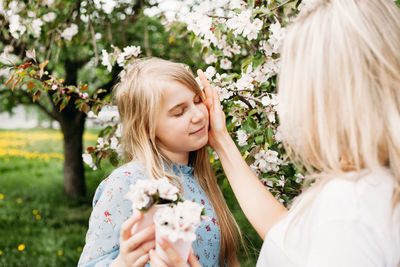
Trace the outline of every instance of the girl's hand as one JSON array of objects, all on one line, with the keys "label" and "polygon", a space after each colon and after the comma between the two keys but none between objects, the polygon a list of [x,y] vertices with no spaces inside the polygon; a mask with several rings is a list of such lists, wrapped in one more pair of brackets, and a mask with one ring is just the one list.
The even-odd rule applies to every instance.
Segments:
[{"label": "girl's hand", "polygon": [[223,138],[229,136],[228,132],[226,128],[225,115],[222,108],[217,91],[213,88],[201,70],[197,70],[198,76],[204,88],[205,98],[205,103],[209,112],[210,122],[209,121],[210,126],[209,133],[209,143],[213,148],[217,150],[219,145],[220,145]]},{"label": "girl's hand", "polygon": [[[120,238],[120,251],[118,257],[111,263],[110,267],[116,266],[131,267],[131,266],[138,267],[142,267],[148,262],[149,258],[149,251],[155,247],[155,242],[154,237],[155,233],[155,229],[154,225],[150,226],[139,232],[133,235],[131,234],[131,230],[134,224],[140,221],[143,215],[140,212],[136,211],[132,217],[128,219],[123,223],[121,227]],[[153,240],[147,241],[149,239]]]},{"label": "girl's hand", "polygon": [[[163,240],[163,244],[159,243],[159,244],[162,248],[168,257],[173,267],[188,267],[187,263],[184,262],[180,256],[175,250],[169,243],[169,242],[164,239]],[[168,267],[168,266],[153,249],[150,252],[150,266],[155,267]],[[198,262],[196,257],[193,253],[192,249],[189,255],[188,262],[189,263],[191,267],[201,267],[200,263]]]}]

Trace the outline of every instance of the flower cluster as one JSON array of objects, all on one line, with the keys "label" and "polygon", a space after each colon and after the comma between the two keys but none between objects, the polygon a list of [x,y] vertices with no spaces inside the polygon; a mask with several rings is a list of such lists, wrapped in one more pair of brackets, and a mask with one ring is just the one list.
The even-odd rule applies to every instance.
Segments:
[{"label": "flower cluster", "polygon": [[168,179],[164,177],[159,179],[150,179],[138,180],[135,184],[130,186],[130,191],[124,196],[132,202],[132,209],[135,209],[143,211],[147,211],[152,205],[158,204],[175,203],[180,200],[179,190],[176,186],[172,185]]},{"label": "flower cluster", "polygon": [[195,232],[201,221],[208,220],[204,215],[204,208],[200,205],[198,203],[187,200],[183,202],[179,202],[175,205],[171,205],[159,208],[154,216],[154,222],[155,222],[157,231],[163,236],[167,237],[171,242],[175,242],[179,239],[192,242],[197,238]]}]

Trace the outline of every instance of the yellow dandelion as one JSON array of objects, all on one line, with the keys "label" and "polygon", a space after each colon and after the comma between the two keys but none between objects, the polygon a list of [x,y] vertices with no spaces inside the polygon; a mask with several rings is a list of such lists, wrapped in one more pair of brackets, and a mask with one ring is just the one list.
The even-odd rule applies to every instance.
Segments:
[{"label": "yellow dandelion", "polygon": [[38,212],[35,208],[32,212],[33,215],[37,215],[38,213]]},{"label": "yellow dandelion", "polygon": [[58,256],[62,256],[63,254],[64,253],[60,250],[57,252]]},{"label": "yellow dandelion", "polygon": [[4,254],[3,253],[2,249],[1,251],[0,249],[0,255]]},{"label": "yellow dandelion", "polygon": [[20,244],[18,247],[19,252],[20,251],[23,251],[25,249],[25,245],[24,244]]},{"label": "yellow dandelion", "polygon": [[40,220],[41,218],[42,217],[38,214],[35,216],[37,220]]},{"label": "yellow dandelion", "polygon": [[76,249],[80,252],[82,251],[82,247],[80,246]]},{"label": "yellow dandelion", "polygon": [[[9,162],[9,158],[5,158],[5,162]],[[0,255],[1,255],[1,254],[0,253]]]},{"label": "yellow dandelion", "polygon": [[0,199],[4,199],[4,194],[0,194]]},{"label": "yellow dandelion", "polygon": [[21,204],[23,202],[22,198],[19,198],[15,201],[19,204]]}]

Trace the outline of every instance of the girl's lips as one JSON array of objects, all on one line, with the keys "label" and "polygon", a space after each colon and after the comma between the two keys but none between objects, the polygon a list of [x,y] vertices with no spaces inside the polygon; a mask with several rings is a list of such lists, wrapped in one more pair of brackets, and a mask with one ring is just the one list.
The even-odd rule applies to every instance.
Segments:
[{"label": "girl's lips", "polygon": [[194,132],[190,133],[190,135],[196,134],[200,134],[205,132],[205,126],[202,127],[198,130]]}]

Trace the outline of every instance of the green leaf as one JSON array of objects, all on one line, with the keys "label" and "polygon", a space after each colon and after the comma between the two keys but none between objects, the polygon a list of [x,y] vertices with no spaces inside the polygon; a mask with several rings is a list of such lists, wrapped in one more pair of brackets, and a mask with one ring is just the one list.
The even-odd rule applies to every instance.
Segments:
[{"label": "green leaf", "polygon": [[255,57],[251,56],[249,57],[244,60],[243,61],[241,67],[241,68],[244,72],[246,68],[247,70],[247,66],[251,63],[252,63],[252,62],[254,58]]},{"label": "green leaf", "polygon": [[255,138],[255,142],[259,145],[263,144],[264,140],[264,137],[262,136],[258,136]]},{"label": "green leaf", "polygon": [[248,122],[250,127],[254,130],[258,129],[257,128],[257,124],[256,121],[252,118],[253,117],[247,116],[247,122]]},{"label": "green leaf", "polygon": [[109,159],[110,163],[114,166],[117,166],[119,163],[118,154],[116,152],[112,152],[110,156],[109,155]]},{"label": "green leaf", "polygon": [[266,59],[265,56],[261,55],[262,56],[259,56],[255,58],[254,58],[253,62],[253,66],[254,70],[256,68],[265,62]]}]

